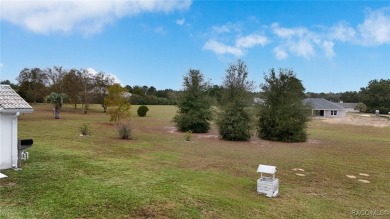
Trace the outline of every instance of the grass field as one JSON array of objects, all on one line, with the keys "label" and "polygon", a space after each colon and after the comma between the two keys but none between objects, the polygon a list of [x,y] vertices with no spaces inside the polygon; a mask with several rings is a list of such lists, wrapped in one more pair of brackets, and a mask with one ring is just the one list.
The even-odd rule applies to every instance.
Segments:
[{"label": "grass field", "polygon": [[[50,105],[34,105],[35,113],[22,115],[19,121],[19,138],[34,138],[34,144],[30,151],[30,160],[22,162],[22,171],[2,170],[9,177],[0,180],[0,218],[271,218],[349,218],[354,216],[352,212],[374,211],[387,214],[390,210],[390,127],[382,128],[326,123],[320,120],[313,120],[309,126],[309,142],[291,144],[266,141],[253,137],[250,142],[229,142],[218,139],[215,127],[209,134],[193,134],[190,142],[185,142],[185,135],[175,131],[170,121],[176,110],[174,106],[150,106],[146,118],[136,117],[137,106],[132,106],[133,114],[132,122],[135,133],[134,140],[119,140],[113,126],[98,106],[86,115],[70,107],[61,112],[61,120],[54,120]],[[256,193],[257,166],[261,163],[278,166],[277,176],[280,181],[280,196],[272,199]],[[90,137],[79,137],[79,127],[84,123],[89,123],[92,133]],[[305,176],[297,176],[294,168],[304,169]],[[357,179],[368,179],[372,183],[362,183]],[[350,179],[345,175],[356,175],[356,179]],[[370,175],[360,177],[359,173],[365,173]]]}]

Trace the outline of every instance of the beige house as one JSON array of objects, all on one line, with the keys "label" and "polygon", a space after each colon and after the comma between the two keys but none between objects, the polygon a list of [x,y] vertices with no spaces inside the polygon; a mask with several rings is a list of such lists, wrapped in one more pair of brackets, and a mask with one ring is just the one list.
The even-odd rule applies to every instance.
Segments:
[{"label": "beige house", "polygon": [[18,152],[18,118],[21,113],[33,113],[33,108],[21,97],[8,85],[0,85],[0,169],[18,168],[18,163],[19,159]]},{"label": "beige house", "polygon": [[342,117],[346,116],[346,109],[338,104],[336,103],[331,102],[323,98],[308,98],[303,100],[304,103],[310,105],[312,109],[312,116],[317,117],[331,118],[336,117]]}]

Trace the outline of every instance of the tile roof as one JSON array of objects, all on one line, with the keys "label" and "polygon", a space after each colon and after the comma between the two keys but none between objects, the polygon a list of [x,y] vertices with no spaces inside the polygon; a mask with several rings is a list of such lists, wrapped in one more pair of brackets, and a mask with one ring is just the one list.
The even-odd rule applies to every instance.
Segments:
[{"label": "tile roof", "polygon": [[323,98],[307,98],[303,100],[305,104],[309,104],[311,105],[313,110],[345,110],[344,107],[342,107],[336,103],[331,102]]},{"label": "tile roof", "polygon": [[21,97],[8,85],[0,85],[0,112],[3,111],[20,111],[18,110],[27,111],[25,110],[33,112],[33,108]]}]

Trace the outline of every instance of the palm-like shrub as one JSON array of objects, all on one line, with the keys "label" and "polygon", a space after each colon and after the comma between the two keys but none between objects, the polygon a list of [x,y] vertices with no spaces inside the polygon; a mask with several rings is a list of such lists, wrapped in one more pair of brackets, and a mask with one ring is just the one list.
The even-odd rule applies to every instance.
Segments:
[{"label": "palm-like shrub", "polygon": [[62,93],[58,93],[52,92],[46,98],[47,102],[49,102],[53,104],[54,108],[54,115],[55,119],[60,119],[60,114],[64,99],[67,98],[67,95]]}]

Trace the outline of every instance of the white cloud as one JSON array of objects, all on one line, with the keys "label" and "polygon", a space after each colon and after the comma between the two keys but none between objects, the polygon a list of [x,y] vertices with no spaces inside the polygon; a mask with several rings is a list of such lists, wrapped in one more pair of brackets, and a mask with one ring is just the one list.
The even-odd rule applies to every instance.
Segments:
[{"label": "white cloud", "polygon": [[330,40],[337,40],[342,42],[351,41],[355,38],[356,34],[356,31],[352,28],[347,25],[348,24],[342,23],[341,22],[336,25],[332,26],[329,30],[328,36]]},{"label": "white cloud", "polygon": [[233,32],[241,32],[241,25],[240,25],[237,23],[236,23],[229,22],[221,26],[214,26],[212,27],[212,31],[216,34],[230,33]]},{"label": "white cloud", "polygon": [[236,47],[239,48],[251,48],[257,45],[261,45],[262,46],[266,45],[267,41],[267,39],[265,36],[261,35],[258,35],[252,34],[242,37],[238,38],[236,41]]},{"label": "white cloud", "polygon": [[223,55],[226,54],[230,54],[239,57],[245,55],[246,52],[245,49],[249,49],[254,47],[258,45],[260,46],[264,46],[268,43],[268,39],[263,35],[255,34],[250,34],[250,35],[238,37],[236,38],[234,46],[230,46],[212,39],[207,41],[203,48],[203,49],[208,50],[210,50],[217,54]]},{"label": "white cloud", "polygon": [[66,32],[79,31],[85,34],[92,34],[101,31],[105,25],[109,24],[120,18],[127,16],[134,16],[143,13],[163,12],[168,13],[177,10],[184,10],[189,8],[192,2],[191,0],[118,0],[108,1],[82,0],[31,0],[27,1],[21,0],[1,0],[2,7],[1,8],[0,19],[4,20],[27,29],[36,33],[47,34],[53,32]]},{"label": "white cloud", "polygon": [[[108,76],[113,78],[114,79],[114,83],[122,84],[121,83],[121,82],[117,76],[113,74],[109,73],[104,73]],[[93,68],[89,67],[90,68],[86,68],[87,72],[92,75],[94,76],[99,73],[98,71]]]},{"label": "white cloud", "polygon": [[164,34],[165,32],[164,27],[163,26],[159,26],[155,28],[154,31],[155,33]]},{"label": "white cloud", "polygon": [[331,58],[335,56],[336,55],[333,48],[334,46],[334,42],[330,41],[325,41],[327,40],[323,41],[321,45],[325,53],[326,57]]},{"label": "white cloud", "polygon": [[282,27],[277,23],[273,23],[271,26],[273,32],[276,36],[280,38],[280,44],[273,49],[274,53],[277,59],[281,60],[282,59],[286,59],[288,56],[288,52],[308,59],[315,55],[314,45],[318,44],[321,41],[315,33],[310,31],[306,28],[302,27],[286,28]]},{"label": "white cloud", "polygon": [[217,54],[222,55],[227,54],[231,54],[237,56],[242,56],[243,54],[243,52],[241,48],[238,48],[230,46],[224,44],[211,39],[212,40],[208,40],[203,47],[203,49],[208,50],[210,50]]},{"label": "white cloud", "polygon": [[0,63],[0,68],[1,68],[5,65],[3,63]]},{"label": "white cloud", "polygon": [[275,47],[273,50],[274,53],[276,58],[279,60],[283,60],[288,58],[288,54],[285,49],[284,49],[280,47]]},{"label": "white cloud", "polygon": [[383,8],[378,10],[370,11],[368,12],[366,17],[363,23],[358,25],[357,30],[358,28],[361,37],[360,42],[365,45],[373,45],[390,44],[390,7],[386,7],[388,8]]},{"label": "white cloud", "polygon": [[176,20],[176,24],[180,26],[184,25],[185,21],[185,18],[180,19]]}]

